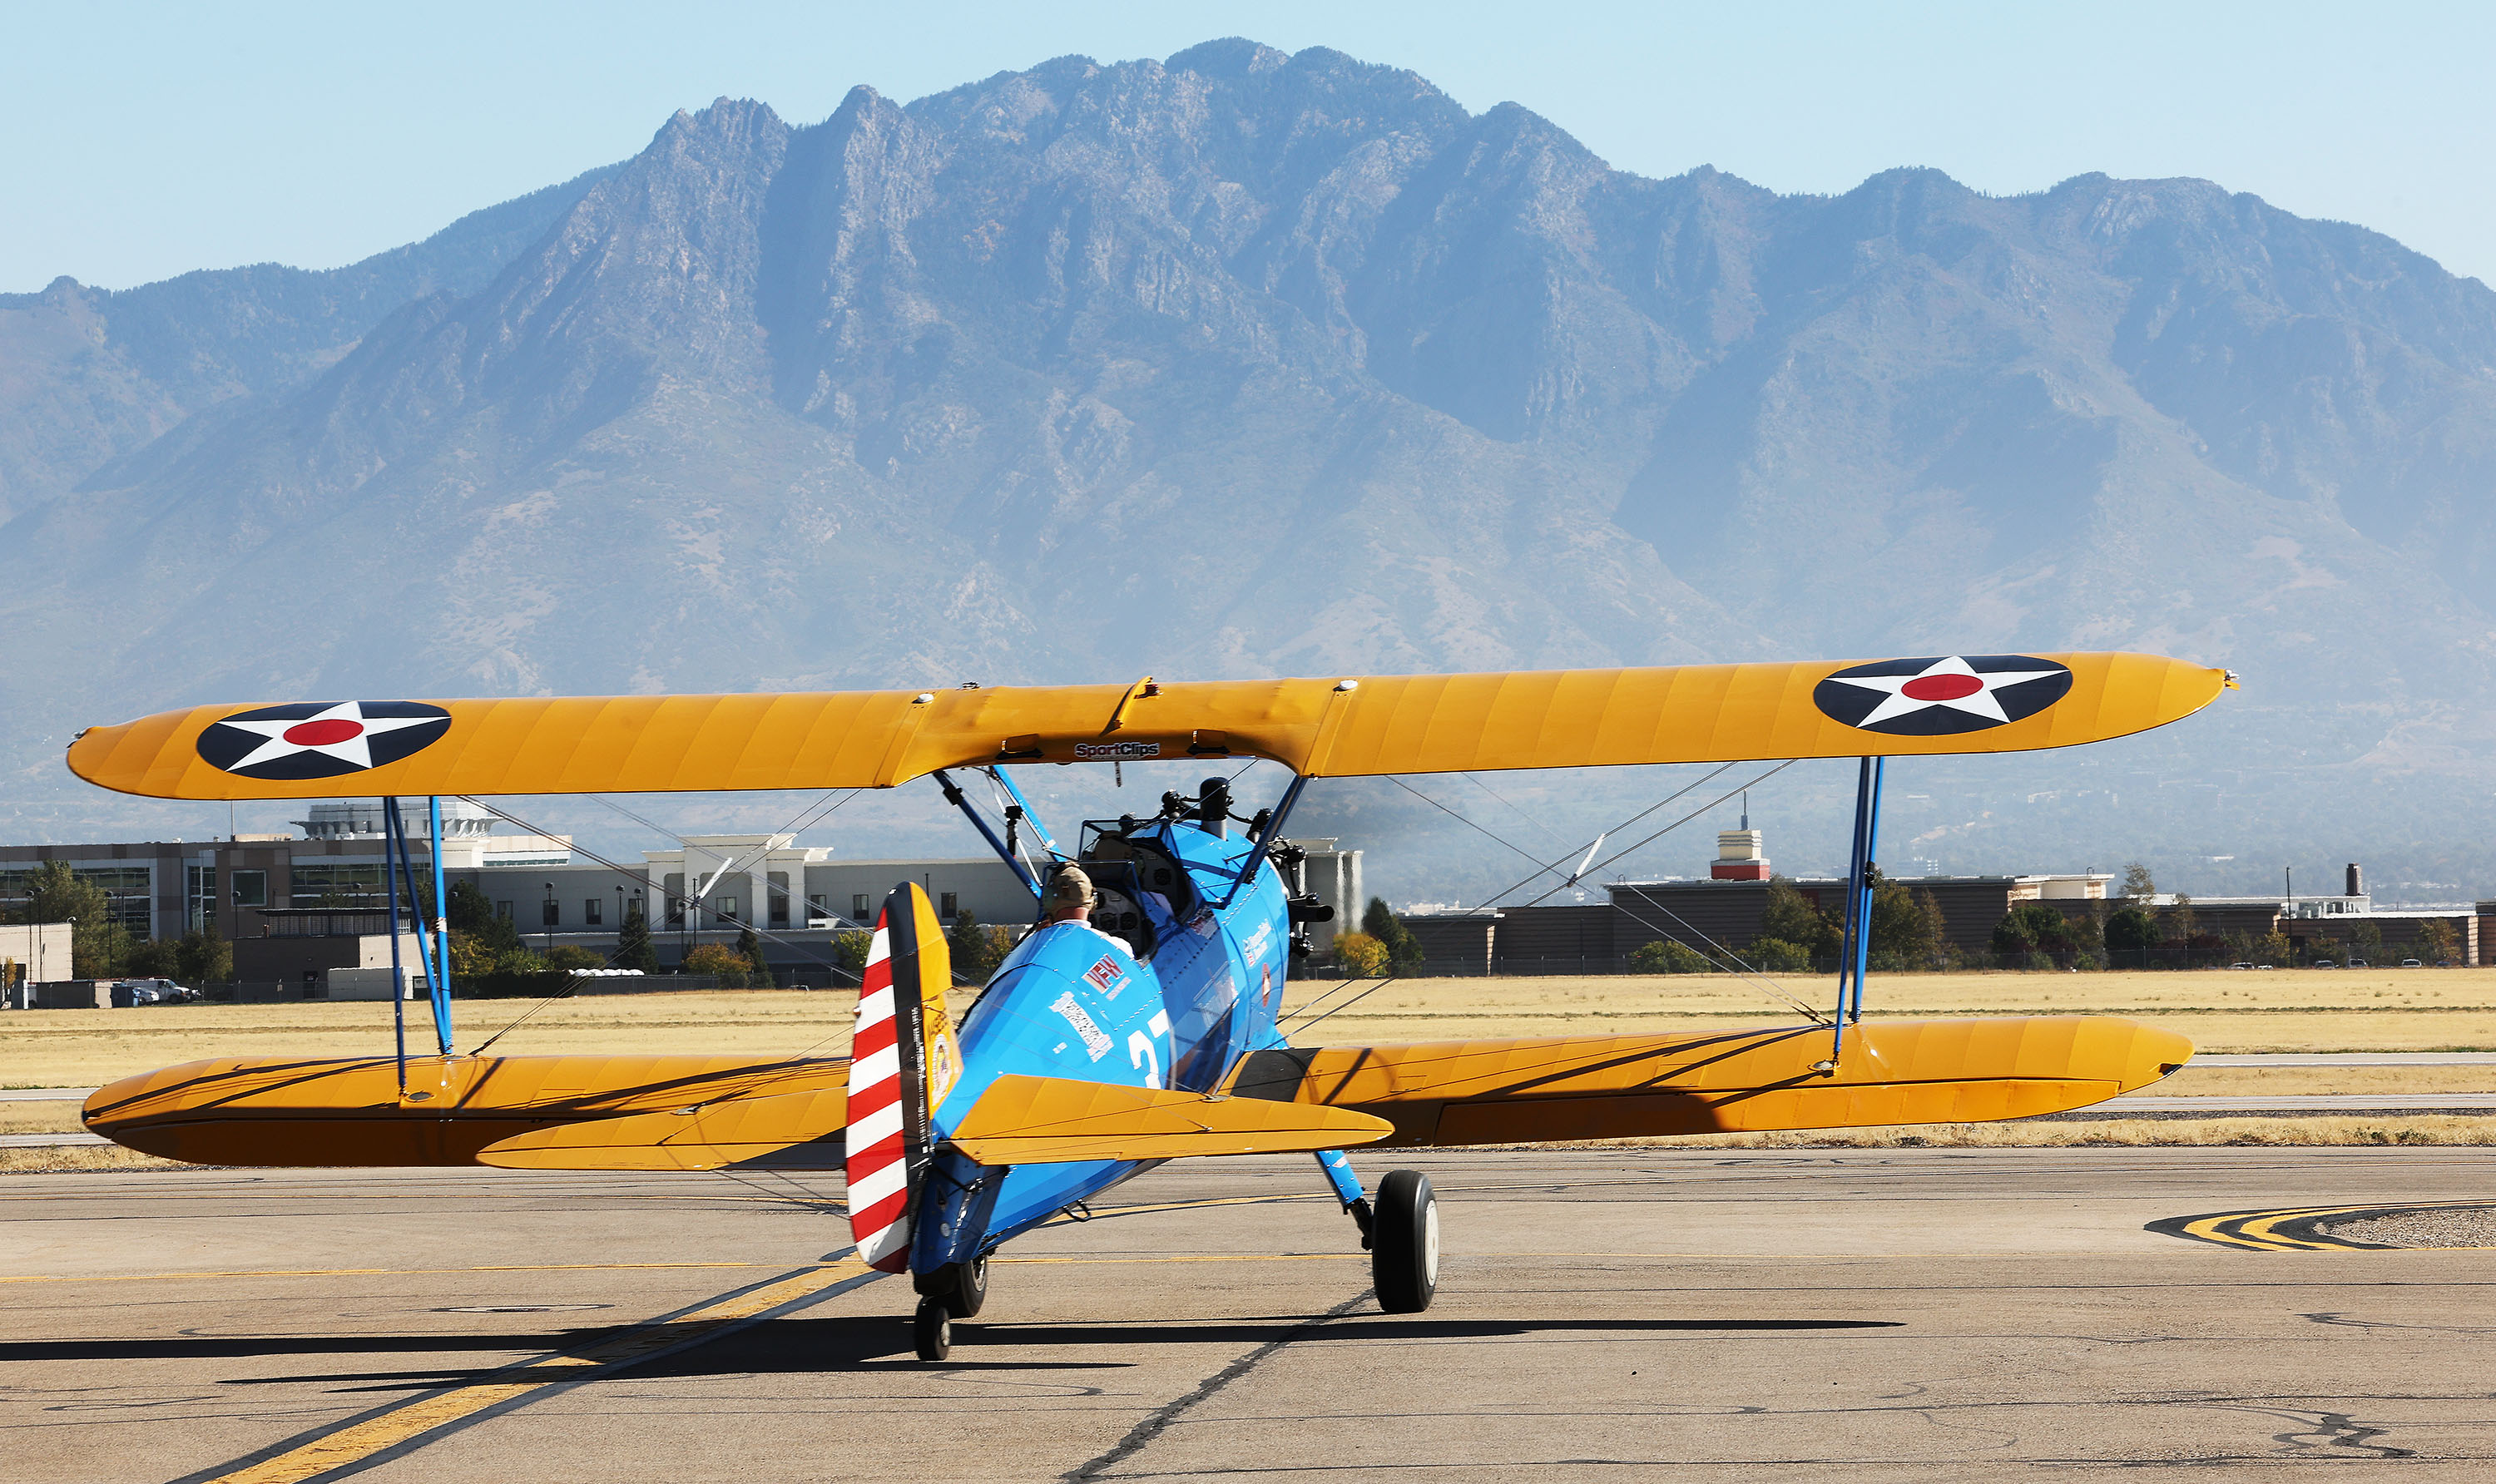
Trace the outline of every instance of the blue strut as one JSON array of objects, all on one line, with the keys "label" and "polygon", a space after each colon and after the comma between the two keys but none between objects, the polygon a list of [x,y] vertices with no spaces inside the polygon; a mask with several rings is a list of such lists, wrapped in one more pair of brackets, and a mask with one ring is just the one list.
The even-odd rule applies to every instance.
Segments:
[{"label": "blue strut", "polygon": [[1841,1057],[1847,1024],[1860,1018],[1863,981],[1868,962],[1869,920],[1872,889],[1871,875],[1877,850],[1878,817],[1887,759],[1865,757],[1860,763],[1851,856],[1831,1061]]},{"label": "blue strut", "polygon": [[450,1057],[452,1048],[451,1008],[450,961],[443,850],[442,817],[438,795],[428,799],[431,859],[435,912],[433,939],[435,952],[431,964],[430,995],[440,1055]]}]

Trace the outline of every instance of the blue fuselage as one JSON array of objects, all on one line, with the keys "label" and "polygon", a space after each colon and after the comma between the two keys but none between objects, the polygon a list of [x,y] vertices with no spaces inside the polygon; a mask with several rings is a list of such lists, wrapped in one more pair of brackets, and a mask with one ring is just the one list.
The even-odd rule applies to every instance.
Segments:
[{"label": "blue fuselage", "polygon": [[[1208,1091],[1249,1051],[1282,1044],[1275,1026],[1288,965],[1286,892],[1277,871],[1261,861],[1251,881],[1237,880],[1253,850],[1247,839],[1218,836],[1195,823],[1164,819],[1137,825],[1125,838],[1109,837],[1084,864],[1101,890],[1094,925],[1069,922],[1042,925],[1016,945],[965,1016],[959,1035],[965,1071],[932,1118],[940,1142],[999,1075],[1014,1073],[1150,1088]],[[986,1218],[953,1242],[925,1232],[913,1267],[970,1257],[1147,1167],[1132,1161],[1015,1166],[982,1205]]]}]

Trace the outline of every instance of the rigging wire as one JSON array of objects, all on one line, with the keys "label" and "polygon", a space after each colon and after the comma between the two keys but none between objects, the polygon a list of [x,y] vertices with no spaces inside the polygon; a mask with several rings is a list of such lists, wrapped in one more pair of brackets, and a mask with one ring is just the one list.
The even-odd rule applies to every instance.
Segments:
[{"label": "rigging wire", "polygon": [[[1817,1010],[1769,977],[1755,970],[1730,948],[1700,930],[1660,903],[1649,899],[1643,904],[1663,913],[1708,946],[1701,956],[1714,968],[1733,974],[1773,1000],[1805,1015],[1817,1023],[1825,1023]],[[1592,872],[1608,866],[1764,781],[1794,763],[1797,759],[1787,759],[1753,779],[1676,819],[1638,841],[1615,852],[1599,863],[1581,866],[1559,884],[1520,906],[1530,909]],[[1728,762],[1635,816],[1621,825],[1598,835],[1586,853],[1589,860],[1608,835],[1653,814],[1659,809],[1717,777],[1735,764]],[[1405,784],[1401,778],[1392,778],[1399,786],[1513,851],[1530,859],[1537,858],[1502,837]],[[1612,897],[1614,907],[1662,939],[1672,939],[1673,935],[1662,929],[1622,901],[1616,891]],[[1485,900],[1484,907],[1516,887],[1511,886]],[[1315,1024],[1317,1020],[1308,1020],[1293,1028],[1295,1032]],[[1322,996],[1300,1012],[1304,1014],[1326,997]],[[1326,1012],[1330,1015],[1344,1006],[1340,1005]],[[1366,996],[1366,991],[1346,1005]]]},{"label": "rigging wire", "polygon": [[[557,993],[540,998],[519,1015],[478,1045],[468,1055],[478,1055],[496,1041],[548,1007],[577,994],[577,979],[569,982]],[[756,932],[758,938],[794,949],[808,959],[828,969],[837,970],[837,966],[815,951],[812,945],[748,922],[738,921],[740,927]],[[501,819],[534,834],[546,834],[543,828],[480,798],[462,795],[462,799]],[[574,850],[601,865],[625,876],[638,876],[638,872],[576,843]],[[698,904],[678,894],[657,887],[652,894],[667,901],[684,903],[699,910]],[[829,815],[861,790],[854,789],[816,816],[817,820]],[[724,870],[718,876],[730,874]]]},{"label": "rigging wire", "polygon": [[[1620,823],[1599,834],[1586,853],[1590,854],[1610,834],[1625,829],[1731,769],[1734,764],[1728,761]],[[1559,863],[1580,853],[1574,849],[1543,866],[1539,870],[1492,894],[1478,905],[1477,910],[1494,905],[1503,896],[1525,885],[1541,875],[1556,870]],[[1563,881],[1563,887],[1574,884],[1584,873],[1582,869]]]},{"label": "rigging wire", "polygon": [[1473,773],[1467,772],[1458,775],[1474,785],[1518,817],[1557,843],[1563,839],[1559,834],[1488,787],[1480,777]]},{"label": "rigging wire", "polygon": [[[1599,871],[1658,839],[1791,766],[1797,760],[1790,758],[1765,771],[1746,784],[1732,789],[1632,845],[1596,863],[1590,870]],[[1531,907],[1538,904],[1565,887],[1555,886],[1521,906]]]},{"label": "rigging wire", "polygon": [[1400,980],[1397,976],[1388,976],[1382,979],[1376,984],[1315,1018],[1302,1021],[1289,1028],[1291,1034],[1303,1032],[1365,999],[1370,995]]},{"label": "rigging wire", "polygon": [[1539,862],[1539,857],[1527,851],[1445,804],[1422,793],[1399,776],[1388,775],[1388,780],[1415,796],[1529,861]]}]

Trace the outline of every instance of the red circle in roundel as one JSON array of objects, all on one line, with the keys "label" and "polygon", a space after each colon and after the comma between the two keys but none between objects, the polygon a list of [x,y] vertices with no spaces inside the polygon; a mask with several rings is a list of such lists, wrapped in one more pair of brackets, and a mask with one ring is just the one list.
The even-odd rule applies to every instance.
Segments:
[{"label": "red circle in roundel", "polygon": [[286,742],[298,746],[324,746],[349,741],[360,734],[365,729],[359,722],[344,719],[329,719],[307,722],[289,728],[282,735]]},{"label": "red circle in roundel", "polygon": [[1959,699],[1981,691],[1984,683],[1975,675],[1943,673],[1922,676],[1907,682],[1899,689],[1906,697],[1919,701],[1937,702]]}]

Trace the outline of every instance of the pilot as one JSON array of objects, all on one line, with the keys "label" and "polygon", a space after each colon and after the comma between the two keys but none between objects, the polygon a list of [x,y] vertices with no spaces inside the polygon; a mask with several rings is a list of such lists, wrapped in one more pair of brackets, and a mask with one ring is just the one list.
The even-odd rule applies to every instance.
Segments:
[{"label": "pilot", "polygon": [[1088,875],[1077,866],[1068,865],[1061,868],[1051,880],[1043,926],[1060,923],[1087,924],[1095,904],[1095,892]]}]

